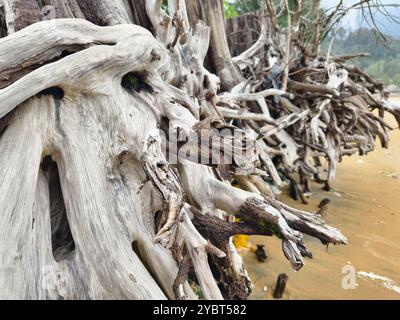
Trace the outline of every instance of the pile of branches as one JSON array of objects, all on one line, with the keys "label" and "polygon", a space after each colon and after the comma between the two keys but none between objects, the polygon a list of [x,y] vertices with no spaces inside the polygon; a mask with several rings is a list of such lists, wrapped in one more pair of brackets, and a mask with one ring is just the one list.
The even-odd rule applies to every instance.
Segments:
[{"label": "pile of branches", "polygon": [[[311,45],[299,1],[292,24],[290,13],[286,30],[278,25],[277,11],[268,0],[260,18],[262,29],[258,42],[234,59],[230,57],[225,34],[222,0],[170,0],[166,11],[161,0],[136,0],[128,2],[101,0],[62,1],[64,7],[72,10],[55,10],[57,19],[48,21],[32,10],[24,11],[20,1],[3,1],[7,37],[0,39],[0,175],[5,177],[0,185],[0,204],[4,208],[0,220],[2,239],[0,243],[0,297],[49,297],[70,299],[123,298],[159,298],[193,299],[197,297],[188,280],[200,288],[205,299],[247,299],[253,287],[242,260],[233,244],[232,237],[237,234],[276,236],[282,240],[282,251],[295,270],[300,270],[312,255],[303,241],[303,234],[311,235],[325,244],[346,244],[348,239],[338,230],[326,224],[319,215],[294,209],[275,199],[277,189],[290,180],[295,194],[302,197],[311,178],[328,185],[342,156],[372,151],[376,136],[387,147],[389,126],[382,119],[386,110],[400,119],[400,110],[388,102],[382,84],[345,62],[351,57],[322,56],[319,51],[321,29],[317,18],[316,34]],[[46,221],[51,209],[53,219],[69,223],[76,249],[60,256],[51,250],[48,235],[53,234],[56,247],[67,248],[55,235],[65,233],[62,224],[51,227]],[[65,209],[50,205],[49,192],[55,190],[47,169],[41,164],[45,155],[59,164],[58,200],[67,204]],[[43,279],[42,268],[49,265],[55,269],[56,279],[48,279],[45,288],[36,284]],[[204,60],[212,60],[212,70],[204,66]],[[326,159],[328,163],[327,174],[322,167]],[[301,178],[302,188],[294,175],[298,173]],[[224,130],[223,144],[218,143]],[[232,187],[237,181],[242,189]],[[34,7],[37,1],[26,1]]]},{"label": "pile of branches", "polygon": [[[394,129],[385,122],[386,113],[392,114],[400,125],[400,108],[388,101],[389,94],[385,91],[384,83],[370,76],[351,63],[352,59],[366,57],[368,53],[360,53],[337,56],[331,56],[332,42],[326,55],[320,52],[320,35],[311,40],[307,33],[310,28],[317,28],[302,18],[301,1],[298,0],[296,14],[287,14],[288,25],[283,32],[278,23],[277,11],[271,2],[267,2],[267,6],[254,14],[246,15],[251,20],[257,19],[261,29],[258,40],[247,50],[233,59],[245,80],[233,89],[230,94],[218,95],[218,109],[225,119],[245,130],[257,140],[257,147],[260,154],[259,169],[265,170],[269,176],[266,180],[272,185],[279,187],[289,183],[291,196],[307,204],[306,196],[310,193],[310,179],[324,185],[324,190],[330,191],[330,183],[335,177],[337,166],[344,156],[350,156],[354,154],[365,155],[374,150],[378,138],[383,148],[387,148],[389,143],[388,131]],[[321,26],[316,29],[322,34],[329,26],[325,17],[320,17]]]}]

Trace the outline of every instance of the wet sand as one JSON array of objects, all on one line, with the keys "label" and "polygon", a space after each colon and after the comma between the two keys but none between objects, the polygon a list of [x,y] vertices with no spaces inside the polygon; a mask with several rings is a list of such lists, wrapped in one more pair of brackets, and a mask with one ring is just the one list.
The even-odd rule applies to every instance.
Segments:
[{"label": "wet sand", "polygon": [[[396,130],[391,133],[390,147],[387,151],[378,146],[375,152],[365,157],[346,157],[338,168],[337,177],[330,192],[323,192],[320,185],[314,184],[312,189],[313,193],[308,206],[295,202],[284,195],[280,198],[294,207],[307,210],[314,210],[322,199],[328,198],[332,201],[324,218],[329,224],[338,228],[349,238],[348,246],[324,246],[316,239],[306,237],[305,243],[314,254],[314,260],[307,259],[304,268],[299,272],[293,271],[282,253],[280,241],[274,238],[251,237],[251,244],[265,244],[268,260],[264,263],[258,263],[253,252],[244,253],[245,262],[255,285],[251,299],[271,299],[277,278],[280,273],[287,273],[289,277],[284,299],[400,299],[400,131]],[[359,274],[356,279],[357,284],[356,289],[342,289],[342,268],[347,265],[352,265]],[[391,282],[368,278],[364,273],[370,273],[393,280]],[[398,128],[391,116],[387,120],[392,126]],[[393,101],[400,104],[400,98],[394,98]]]}]

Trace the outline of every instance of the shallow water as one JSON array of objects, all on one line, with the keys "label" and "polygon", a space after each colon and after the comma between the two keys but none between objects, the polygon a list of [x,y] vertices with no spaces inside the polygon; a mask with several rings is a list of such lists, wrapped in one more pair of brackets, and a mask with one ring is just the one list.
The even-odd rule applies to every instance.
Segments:
[{"label": "shallow water", "polygon": [[[272,299],[272,294],[278,275],[283,272],[290,275],[284,299],[400,299],[400,131],[396,130],[391,133],[390,149],[386,150],[378,146],[377,150],[366,157],[348,157],[339,165],[336,179],[332,186],[332,192],[324,192],[319,185],[312,185],[313,194],[307,207],[284,196],[280,198],[294,207],[307,210],[314,210],[322,199],[328,198],[332,201],[324,218],[329,224],[338,228],[349,238],[348,246],[331,246],[327,248],[315,239],[306,236],[305,243],[314,254],[314,259],[306,260],[306,264],[300,272],[293,271],[282,253],[280,241],[274,238],[252,237],[250,241],[254,244],[265,244],[268,260],[264,263],[257,262],[254,254],[250,252],[244,254],[245,262],[255,285],[251,299]],[[350,264],[357,273],[355,289],[346,289],[342,288],[343,268]],[[392,126],[398,128],[391,116],[387,120]],[[400,97],[392,99],[400,105]]]}]

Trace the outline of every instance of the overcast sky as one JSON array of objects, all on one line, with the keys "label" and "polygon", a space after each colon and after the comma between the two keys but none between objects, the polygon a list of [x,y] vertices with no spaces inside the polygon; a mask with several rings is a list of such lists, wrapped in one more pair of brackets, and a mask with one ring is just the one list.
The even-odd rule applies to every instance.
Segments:
[{"label": "overcast sky", "polygon": [[[374,9],[374,17],[376,21],[382,32],[400,38],[400,25],[390,20],[389,20],[376,9]],[[362,18],[358,10],[352,10],[343,21],[343,27],[349,27],[352,29],[356,29],[361,26],[367,27],[368,25]],[[327,8],[331,8],[338,4],[340,0],[322,0],[321,2],[323,7]],[[387,7],[387,11],[392,15],[400,20],[400,7]],[[400,4],[400,0],[379,0],[383,4]],[[349,6],[355,3],[357,0],[344,0],[345,5]]]}]

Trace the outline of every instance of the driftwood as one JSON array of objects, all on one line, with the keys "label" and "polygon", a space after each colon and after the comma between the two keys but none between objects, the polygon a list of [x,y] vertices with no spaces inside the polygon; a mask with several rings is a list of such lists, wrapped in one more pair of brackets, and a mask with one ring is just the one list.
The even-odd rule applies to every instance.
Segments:
[{"label": "driftwood", "polygon": [[282,298],[285,291],[287,282],[289,279],[288,275],[286,274],[280,274],[278,277],[276,286],[274,292],[273,297],[276,299],[280,299]]},{"label": "driftwood", "polygon": [[[246,107],[226,103],[227,107],[235,110],[222,110],[223,115],[229,119],[237,119],[258,137],[257,145],[260,151],[261,168],[270,174],[270,182],[278,186],[285,182],[291,185],[291,194],[294,199],[300,198],[306,204],[305,194],[310,194],[309,181],[313,180],[324,185],[324,190],[329,190],[329,183],[335,178],[337,166],[344,156],[349,156],[357,153],[365,155],[374,150],[377,137],[384,148],[388,148],[389,138],[388,133],[392,128],[384,121],[385,112],[392,114],[400,124],[400,108],[387,101],[388,95],[384,88],[383,83],[366,74],[354,65],[348,63],[352,58],[368,56],[364,53],[338,56],[323,55],[309,50],[303,45],[307,41],[303,36],[311,25],[305,24],[288,26],[289,32],[268,33],[264,30],[276,30],[276,16],[271,4],[255,14],[243,16],[228,22],[228,30],[234,30],[237,25],[256,25],[255,19],[259,26],[256,30],[260,32],[258,40],[250,39],[251,47],[232,59],[247,80],[242,85],[238,85],[235,94],[236,100],[241,96],[246,97],[262,95],[256,102]],[[261,94],[271,89],[283,91],[289,99],[280,93],[270,96]],[[301,11],[301,2],[296,2],[297,10]],[[231,39],[232,51],[235,52],[235,43]],[[227,38],[236,39],[234,33]],[[272,159],[274,164],[262,158]],[[221,102],[226,97],[221,95]],[[326,161],[328,166],[321,165]],[[379,110],[379,114],[373,110]]]},{"label": "driftwood", "polygon": [[[303,241],[303,233],[320,239],[322,243],[345,244],[348,240],[336,229],[329,226],[316,214],[297,210],[278,201],[270,184],[282,187],[287,180],[296,184],[293,174],[299,173],[305,186],[311,177],[324,183],[334,178],[337,163],[344,154],[371,152],[377,135],[386,147],[388,125],[369,109],[392,112],[400,120],[399,109],[388,102],[385,95],[377,99],[372,93],[383,89],[357,69],[341,64],[342,59],[310,58],[294,34],[288,41],[279,31],[272,3],[267,3],[268,17],[263,28],[266,32],[254,47],[232,60],[227,46],[221,1],[168,1],[168,11],[162,10],[162,0],[119,1],[61,1],[65,10],[56,10],[56,15],[45,15],[31,0],[28,15],[18,0],[6,0],[2,7],[8,36],[0,39],[0,117],[2,121],[0,144],[0,205],[0,298],[61,299],[197,299],[193,286],[200,288],[205,299],[246,299],[251,293],[252,283],[232,240],[234,234],[257,234],[281,238],[283,252],[295,270],[303,268],[306,257],[313,257]],[[330,169],[325,177],[320,167],[322,157],[328,159]],[[206,58],[217,76],[204,67]],[[257,63],[248,62],[264,53]],[[296,192],[302,194],[302,188],[296,186]],[[232,187],[237,182],[243,189]]]},{"label": "driftwood", "polygon": [[257,245],[257,250],[255,251],[255,255],[256,255],[259,262],[265,262],[267,260],[267,256],[265,250],[264,245]]}]

